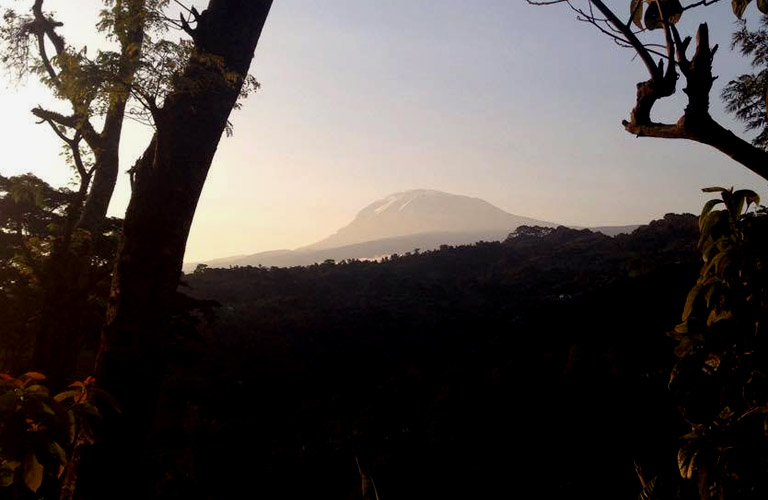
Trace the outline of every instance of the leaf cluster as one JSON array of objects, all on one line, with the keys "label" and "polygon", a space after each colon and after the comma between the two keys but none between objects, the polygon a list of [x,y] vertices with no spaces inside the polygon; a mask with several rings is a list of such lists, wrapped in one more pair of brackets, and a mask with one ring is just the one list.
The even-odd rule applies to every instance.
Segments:
[{"label": "leaf cluster", "polygon": [[63,475],[76,447],[91,444],[95,441],[94,422],[102,417],[94,399],[106,393],[96,388],[91,378],[73,383],[64,392],[51,396],[47,387],[43,385],[46,376],[35,372],[29,372],[17,377],[0,373],[0,498],[9,490],[22,488],[36,492],[47,482],[55,484]]},{"label": "leaf cluster", "polygon": [[680,323],[669,335],[679,342],[674,352],[679,358],[671,374],[669,387],[677,401],[680,413],[690,428],[678,453],[678,464],[682,480],[696,480],[699,498],[762,498],[768,491],[765,475],[768,465],[768,380],[766,370],[766,347],[763,317],[766,313],[768,277],[765,265],[768,261],[768,219],[757,194],[749,190],[736,190],[717,187],[704,190],[719,193],[721,198],[706,202],[699,221],[701,235],[698,245],[704,261],[697,282],[688,294]]},{"label": "leaf cluster", "polygon": [[753,140],[753,144],[764,149],[768,149],[768,132],[766,118],[766,114],[768,82],[768,16],[762,16],[758,28],[754,30],[749,30],[745,21],[740,22],[740,28],[732,36],[732,48],[736,49],[745,57],[750,57],[754,72],[740,75],[725,86],[722,92],[722,97],[726,105],[726,110],[734,114],[736,118],[745,123],[745,128],[749,131],[753,130],[759,133]]},{"label": "leaf cluster", "polygon": [[[0,315],[3,319],[3,332],[0,338],[0,369],[16,369],[29,353],[36,325],[40,320],[40,309],[46,282],[50,279],[48,264],[55,247],[66,235],[71,216],[69,212],[77,194],[65,188],[54,188],[31,174],[10,177],[0,177]],[[79,276],[87,290],[88,298],[83,322],[77,327],[83,332],[97,333],[106,302],[113,257],[118,246],[121,220],[109,217],[99,230],[92,234],[79,230],[69,235],[73,242],[87,241],[92,250],[89,259],[88,272]]]},{"label": "leaf cluster", "polygon": [[24,274],[33,275],[42,260],[49,255],[52,247],[52,238],[61,233],[65,220],[65,211],[73,199],[73,193],[67,189],[55,189],[34,175],[26,174],[8,178],[0,176],[0,257],[0,261]]},{"label": "leaf cluster", "polygon": [[[732,8],[735,15],[740,19],[741,19],[746,9],[752,0],[732,0]],[[756,0],[756,3],[758,10],[764,14],[768,14],[768,1],[764,0]]]},{"label": "leaf cluster", "polygon": [[665,19],[672,24],[676,24],[680,19],[683,12],[683,8],[679,0],[632,0],[630,4],[630,13],[632,21],[638,28],[642,29],[653,30],[661,28]]}]

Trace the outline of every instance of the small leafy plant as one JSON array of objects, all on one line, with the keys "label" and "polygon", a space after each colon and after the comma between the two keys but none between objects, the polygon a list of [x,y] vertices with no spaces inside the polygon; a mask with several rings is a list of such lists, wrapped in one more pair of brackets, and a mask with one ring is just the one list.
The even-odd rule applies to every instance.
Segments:
[{"label": "small leafy plant", "polygon": [[7,374],[0,374],[0,498],[8,491],[22,489],[37,493],[48,481],[55,489],[74,486],[66,484],[68,476],[76,478],[76,471],[71,471],[81,447],[94,442],[94,422],[102,417],[95,403],[95,398],[100,396],[113,403],[110,397],[103,391],[95,387],[93,378],[75,382],[62,392],[52,396],[44,384],[45,376],[36,372],[28,372],[16,378]]},{"label": "small leafy plant", "polygon": [[710,499],[717,498],[768,498],[768,347],[763,318],[768,310],[768,219],[757,194],[752,191],[716,187],[703,190],[720,194],[720,198],[706,202],[699,221],[700,233],[699,247],[704,261],[698,280],[688,294],[680,323],[669,335],[679,342],[675,350],[678,360],[671,374],[669,387],[677,402],[680,413],[690,430],[683,438],[678,454],[678,467],[682,480],[673,497]]}]

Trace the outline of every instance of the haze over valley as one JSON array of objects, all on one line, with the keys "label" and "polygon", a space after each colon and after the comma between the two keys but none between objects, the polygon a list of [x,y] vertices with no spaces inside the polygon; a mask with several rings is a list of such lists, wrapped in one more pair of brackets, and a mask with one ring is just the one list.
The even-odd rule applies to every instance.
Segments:
[{"label": "haze over valley", "polygon": [[[349,259],[374,260],[387,256],[421,250],[432,250],[444,245],[464,245],[482,241],[501,241],[520,226],[557,227],[558,223],[539,220],[509,213],[479,198],[426,189],[416,189],[392,194],[368,205],[358,212],[351,222],[334,233],[317,242],[291,250],[283,249],[246,255],[226,257],[207,261],[185,263],[184,269],[188,272],[201,263],[214,267],[247,266],[276,266],[280,267],[306,265],[324,261]],[[608,226],[594,229],[609,235],[630,232],[638,226]]]},{"label": "haze over valley", "polygon": [[0,0],[0,62],[6,87],[0,94],[0,405],[0,500],[136,500],[323,499],[360,500],[505,499],[532,485],[535,499],[767,500],[768,492],[768,332],[768,198],[760,193],[768,186],[768,0],[624,0],[328,0]]}]

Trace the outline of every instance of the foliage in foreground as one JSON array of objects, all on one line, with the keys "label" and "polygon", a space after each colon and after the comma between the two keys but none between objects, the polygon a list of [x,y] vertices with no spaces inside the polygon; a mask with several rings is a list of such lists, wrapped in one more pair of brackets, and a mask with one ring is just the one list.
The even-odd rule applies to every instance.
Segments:
[{"label": "foliage in foreground", "polygon": [[71,498],[77,477],[77,464],[82,448],[94,443],[101,414],[97,406],[97,399],[116,407],[109,395],[96,387],[92,378],[74,382],[65,390],[52,396],[44,384],[45,376],[35,372],[28,372],[17,378],[7,374],[0,374],[0,498],[31,498],[30,493],[42,493],[46,496],[65,498]]},{"label": "foliage in foreground", "polygon": [[[505,498],[512,484],[533,484],[540,498],[633,498],[640,489],[632,458],[653,477],[661,463],[673,465],[680,431],[675,409],[666,395],[666,383],[674,358],[672,341],[662,334],[679,319],[679,303],[698,272],[696,217],[670,215],[632,234],[615,237],[564,228],[549,230],[518,230],[508,240],[394,256],[383,262],[348,261],[293,268],[203,269],[187,278],[193,295],[219,300],[218,321],[206,330],[203,362],[177,367],[166,399],[178,403],[180,413],[196,407],[198,435],[179,451],[185,466],[165,485],[193,498],[205,498],[206,492],[234,498],[250,493],[269,498],[359,498],[361,478],[355,463],[359,461],[383,498]],[[213,481],[227,474],[252,478],[249,485]],[[235,464],[213,458],[238,455],[245,448],[250,452]],[[163,435],[171,436],[175,426],[167,423]],[[246,394],[259,398],[256,409]]]},{"label": "foliage in foreground", "polygon": [[[81,231],[71,234],[67,229],[73,215],[68,211],[76,194],[65,188],[54,188],[31,173],[9,177],[0,176],[0,316],[3,320],[3,333],[0,337],[0,370],[19,372],[33,368],[27,366],[41,319],[44,296],[56,269],[51,269],[53,248],[63,245],[62,239],[87,239],[92,250],[85,267],[70,285],[84,290],[83,300],[60,314],[76,316],[78,347],[94,350],[105,309],[113,259],[116,252],[121,219],[108,218],[97,232],[86,234]],[[59,334],[65,334],[73,332],[63,332],[64,326],[59,324]],[[60,387],[66,385],[64,380],[55,382]],[[72,289],[66,293],[72,295]]]},{"label": "foliage in foreground", "polygon": [[721,197],[706,203],[699,220],[700,236],[699,245],[704,261],[698,280],[688,294],[680,324],[669,334],[679,342],[674,351],[679,358],[672,371],[668,385],[690,430],[682,439],[682,445],[678,452],[679,475],[687,482],[678,486],[677,495],[683,498],[720,499],[765,498],[768,493],[768,381],[766,370],[768,353],[763,323],[768,299],[768,220],[765,209],[749,210],[760,201],[753,191],[709,187],[705,192],[717,192]]}]

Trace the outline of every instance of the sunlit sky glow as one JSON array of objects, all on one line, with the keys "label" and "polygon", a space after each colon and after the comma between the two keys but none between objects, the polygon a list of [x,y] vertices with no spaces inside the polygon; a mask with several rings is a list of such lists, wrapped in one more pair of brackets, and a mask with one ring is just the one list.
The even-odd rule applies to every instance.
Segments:
[{"label": "sunlit sky glow", "polygon": [[[234,136],[222,140],[201,199],[184,260],[193,261],[305,245],[325,237],[347,223],[364,206],[391,193],[420,187],[480,197],[512,213],[578,226],[643,223],[669,212],[697,212],[706,198],[698,189],[711,185],[750,187],[764,195],[764,181],[709,147],[681,141],[633,138],[619,124],[633,106],[635,83],[646,78],[642,64],[591,27],[575,20],[572,12],[563,6],[533,7],[518,0],[275,0],[251,70],[263,87],[233,114]],[[7,77],[0,88],[0,172],[7,176],[32,171],[53,184],[65,185],[70,176],[59,154],[60,146],[47,126],[36,125],[29,109],[49,102],[48,93],[31,79],[13,87]],[[715,73],[721,76],[715,91],[748,65],[728,49],[733,22],[729,1],[683,18],[680,31],[693,35],[693,18],[709,20],[713,40],[722,46],[715,59]],[[93,27],[100,0],[46,0],[46,4],[65,24],[62,32],[70,43],[100,46]],[[152,130],[132,123],[123,138],[121,171],[128,169],[147,144]],[[109,213],[122,217],[130,194],[127,177],[123,174]],[[659,120],[675,120],[685,102],[678,98],[655,115]],[[713,94],[713,113],[739,134],[743,127],[724,116],[717,94]],[[25,8],[27,0],[0,0],[1,7]],[[612,2],[621,13],[625,2]],[[195,1],[201,10],[207,2]]]}]

